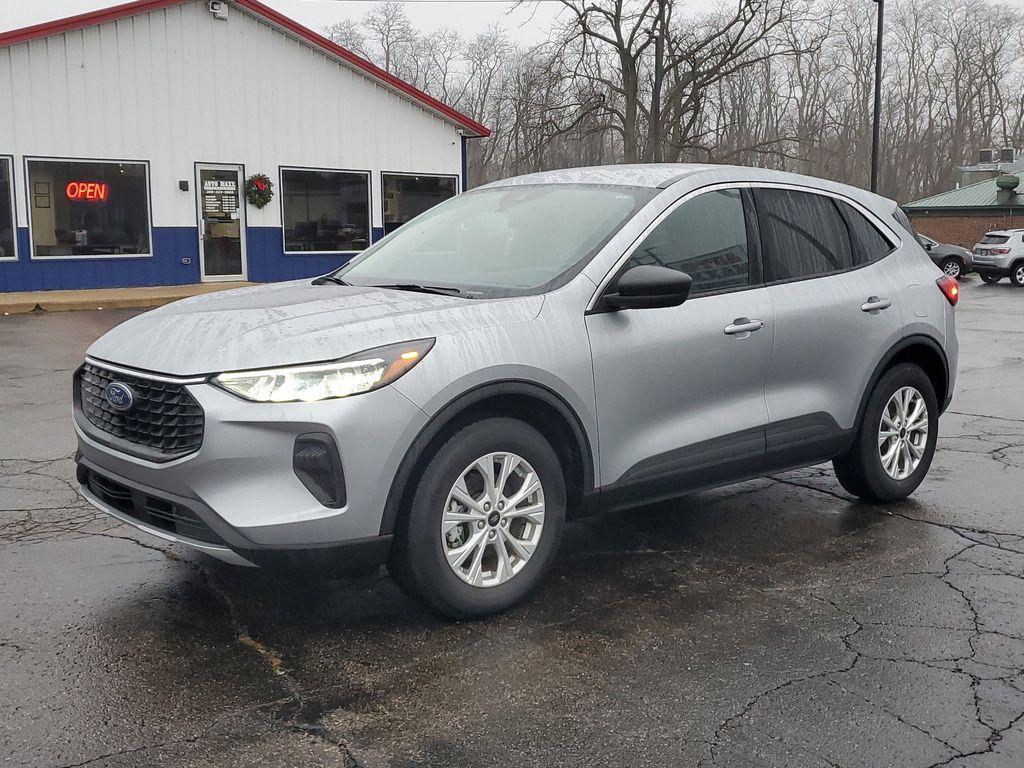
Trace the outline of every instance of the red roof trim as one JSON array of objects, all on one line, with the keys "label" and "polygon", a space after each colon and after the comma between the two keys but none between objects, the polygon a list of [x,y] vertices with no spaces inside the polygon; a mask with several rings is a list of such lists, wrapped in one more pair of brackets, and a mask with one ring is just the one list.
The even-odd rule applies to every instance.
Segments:
[{"label": "red roof trim", "polygon": [[[488,128],[357,55],[273,9],[256,0],[230,0],[268,21],[302,38],[328,53],[341,59],[389,87],[404,94],[477,136],[484,137],[491,135]],[[136,0],[124,4],[36,25],[0,34],[0,47],[7,46],[43,37],[67,32],[184,3],[189,0]]]},{"label": "red roof trim", "polygon": [[47,36],[59,34],[119,19],[125,17],[154,11],[170,6],[181,4],[187,0],[137,0],[123,4],[18,29],[0,34],[0,47],[7,46]]}]

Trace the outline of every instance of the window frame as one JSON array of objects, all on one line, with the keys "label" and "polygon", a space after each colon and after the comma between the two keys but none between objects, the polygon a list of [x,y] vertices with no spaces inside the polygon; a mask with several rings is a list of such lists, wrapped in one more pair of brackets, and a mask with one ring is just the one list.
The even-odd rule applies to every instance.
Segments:
[{"label": "window frame", "polygon": [[748,250],[748,285],[690,294],[685,302],[764,287],[761,258],[761,239],[753,201],[750,193],[751,183],[744,181],[715,183],[693,189],[673,201],[646,226],[626,249],[600,282],[587,307],[586,314],[606,311],[602,300],[611,290],[614,283],[621,275],[636,251],[653,231],[678,208],[701,195],[718,191],[735,189],[740,192],[746,229]]},{"label": "window frame", "polygon": [[17,262],[20,256],[18,239],[18,230],[15,177],[15,159],[13,154],[6,154],[0,153],[0,161],[7,161],[10,169],[9,188],[10,211],[11,219],[13,242],[13,254],[10,256],[0,256],[0,263],[5,262]]},{"label": "window frame", "polygon": [[[848,267],[832,271],[762,282],[763,286],[772,286],[817,279],[837,275],[849,273],[878,263],[903,246],[903,239],[879,217],[875,213],[851,198],[833,191],[796,184],[780,182],[748,182],[754,201],[754,205],[758,221],[759,235],[761,212],[756,202],[756,189],[778,189],[819,195],[844,202],[867,219],[890,245],[890,249],[884,254],[873,260],[867,260]],[[849,234],[852,248],[854,242],[853,235],[841,209],[837,207],[836,214],[843,222]],[[766,249],[761,235],[759,245],[763,278]]]},{"label": "window frame", "polygon": [[447,174],[428,172],[387,171],[383,170],[380,173],[380,186],[381,192],[380,201],[381,229],[385,236],[387,236],[386,227],[386,222],[384,209],[385,199],[385,189],[384,185],[386,176],[407,177],[430,177],[455,180],[455,197],[462,193],[460,176],[456,174]]},{"label": "window frame", "polygon": [[[346,254],[362,254],[373,245],[372,207],[372,171],[368,169],[336,168],[292,165],[278,165],[280,227],[282,238],[282,253],[287,256],[331,255]],[[360,250],[345,249],[339,250],[319,250],[299,251],[287,250],[287,239],[285,233],[286,228],[284,206],[285,197],[283,175],[284,171],[300,171],[355,174],[364,176],[365,180],[367,196],[367,210],[366,219],[367,243],[366,247]]]},{"label": "window frame", "polygon": [[[29,238],[29,259],[35,261],[61,261],[154,258],[152,189],[150,161],[137,159],[118,159],[33,155],[23,157],[28,234]],[[36,256],[32,217],[32,185],[29,169],[29,162],[48,162],[52,163],[71,162],[133,165],[143,165],[145,172],[147,225],[149,248],[148,253],[124,254],[96,254],[80,255]]]}]

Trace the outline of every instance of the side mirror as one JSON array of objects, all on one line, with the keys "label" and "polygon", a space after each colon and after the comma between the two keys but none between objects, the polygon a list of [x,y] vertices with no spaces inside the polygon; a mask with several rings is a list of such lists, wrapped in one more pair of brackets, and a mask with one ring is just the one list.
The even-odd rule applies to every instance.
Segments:
[{"label": "side mirror", "polygon": [[920,243],[925,250],[928,251],[932,250],[933,247],[931,243],[922,239],[923,240],[919,240]]},{"label": "side mirror", "polygon": [[615,286],[615,292],[604,295],[604,300],[608,306],[614,309],[637,309],[671,307],[681,305],[688,297],[692,284],[692,279],[688,274],[662,266],[640,265],[630,269],[620,276]]}]

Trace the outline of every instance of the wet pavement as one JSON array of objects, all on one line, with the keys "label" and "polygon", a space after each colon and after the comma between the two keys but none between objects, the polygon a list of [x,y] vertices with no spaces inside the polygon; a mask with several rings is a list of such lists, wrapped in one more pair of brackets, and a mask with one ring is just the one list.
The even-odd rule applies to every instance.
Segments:
[{"label": "wet pavement", "polygon": [[965,280],[958,319],[962,351],[957,395],[943,419],[932,473],[909,502],[887,507],[858,504],[840,488],[826,465],[570,525],[556,566],[534,599],[499,618],[467,623],[440,622],[403,596],[385,575],[344,583],[230,567],[143,536],[95,511],[78,497],[73,483],[70,376],[90,341],[130,312],[35,314],[0,319],[0,764],[16,766],[692,766],[1024,766],[1024,333],[1021,329],[1024,291]]}]

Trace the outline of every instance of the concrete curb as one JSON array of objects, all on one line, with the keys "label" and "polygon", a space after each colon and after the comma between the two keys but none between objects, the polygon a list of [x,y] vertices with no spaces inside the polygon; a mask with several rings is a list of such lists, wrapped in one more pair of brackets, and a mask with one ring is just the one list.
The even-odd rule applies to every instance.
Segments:
[{"label": "concrete curb", "polygon": [[252,285],[252,283],[234,282],[226,283],[86,290],[47,291],[0,294],[0,315],[24,314],[38,310],[52,312],[106,309],[149,308],[160,306],[187,297]]}]

